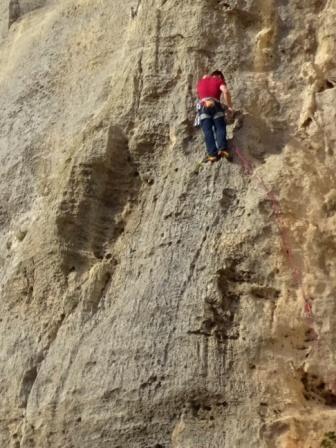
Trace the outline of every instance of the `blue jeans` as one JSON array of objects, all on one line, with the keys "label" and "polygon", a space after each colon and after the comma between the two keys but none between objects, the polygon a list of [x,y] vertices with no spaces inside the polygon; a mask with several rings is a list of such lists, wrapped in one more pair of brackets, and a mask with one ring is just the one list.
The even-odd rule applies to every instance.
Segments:
[{"label": "blue jeans", "polygon": [[[227,149],[227,145],[226,124],[224,116],[215,116],[220,115],[223,110],[221,106],[216,103],[214,107],[210,108],[205,108],[203,105],[200,111],[201,116],[201,120],[200,125],[203,131],[208,155],[213,157],[217,156],[218,151]],[[204,118],[202,117],[207,116]]]}]

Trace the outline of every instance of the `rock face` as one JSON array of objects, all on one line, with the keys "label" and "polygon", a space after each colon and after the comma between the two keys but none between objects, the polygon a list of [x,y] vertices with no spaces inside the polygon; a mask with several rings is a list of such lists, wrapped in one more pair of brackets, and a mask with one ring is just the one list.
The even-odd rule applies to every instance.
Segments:
[{"label": "rock face", "polygon": [[[0,446],[11,448],[276,448],[336,447],[336,376],[335,335],[336,252],[335,121],[336,117],[335,0],[278,2],[271,0],[220,1],[210,0],[122,0],[0,1],[0,93],[1,103],[0,138],[1,171],[0,236],[1,290],[0,313]],[[238,156],[232,165],[224,161],[208,167],[197,163],[205,154],[201,134],[192,128],[194,89],[197,79],[211,68],[223,68],[243,125],[231,126],[235,144],[256,167],[251,175],[244,174]]]}]

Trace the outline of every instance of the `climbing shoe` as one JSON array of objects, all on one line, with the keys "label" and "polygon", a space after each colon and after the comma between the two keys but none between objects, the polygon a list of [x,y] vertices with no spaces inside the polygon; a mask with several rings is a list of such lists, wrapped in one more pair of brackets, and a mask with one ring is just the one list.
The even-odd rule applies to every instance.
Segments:
[{"label": "climbing shoe", "polygon": [[224,158],[231,162],[233,159],[231,154],[226,150],[222,150],[218,152],[218,157],[220,158]]},{"label": "climbing shoe", "polygon": [[207,158],[207,162],[213,163],[217,161],[218,159],[218,157],[216,156],[208,156]]}]

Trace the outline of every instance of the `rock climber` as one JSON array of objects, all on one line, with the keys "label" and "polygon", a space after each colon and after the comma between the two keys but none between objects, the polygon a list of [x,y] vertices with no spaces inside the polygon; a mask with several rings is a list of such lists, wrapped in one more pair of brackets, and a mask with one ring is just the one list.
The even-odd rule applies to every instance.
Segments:
[{"label": "rock climber", "polygon": [[223,73],[218,70],[216,70],[209,75],[204,76],[197,84],[197,92],[199,100],[198,105],[198,109],[200,124],[204,134],[208,157],[208,161],[214,162],[223,157],[230,160],[230,154],[228,148],[226,133],[226,124],[225,120],[224,109],[220,101],[221,95],[223,93],[224,100],[229,112],[232,113],[232,102],[230,93],[227,87]]}]

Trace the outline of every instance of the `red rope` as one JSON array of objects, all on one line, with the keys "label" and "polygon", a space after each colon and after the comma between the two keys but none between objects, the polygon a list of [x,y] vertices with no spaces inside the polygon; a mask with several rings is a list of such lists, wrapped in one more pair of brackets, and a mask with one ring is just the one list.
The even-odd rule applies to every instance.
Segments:
[{"label": "red rope", "polygon": [[[308,325],[312,328],[317,340],[319,337],[315,329],[315,320],[313,315],[312,300],[307,294],[303,285],[303,274],[301,269],[296,262],[294,257],[288,229],[287,225],[285,223],[284,214],[282,210],[280,202],[273,190],[269,188],[260,175],[256,174],[255,176],[265,193],[268,199],[270,200],[273,213],[272,214],[278,229],[282,245],[283,252],[289,266],[292,277],[294,283],[301,291],[304,303],[303,312]],[[252,175],[254,172],[254,166],[251,161],[246,158],[243,153],[238,147],[233,147],[241,164],[243,171],[246,175]]]},{"label": "red rope", "polygon": [[[303,315],[306,323],[310,330],[310,341],[316,341],[315,349],[320,352],[323,348],[321,345],[321,339],[317,329],[318,328],[316,323],[313,311],[313,300],[307,293],[303,284],[303,273],[301,268],[296,261],[292,248],[291,240],[289,230],[285,221],[285,217],[279,200],[273,190],[268,187],[261,176],[256,173],[255,176],[259,184],[265,192],[266,196],[270,201],[272,209],[272,216],[277,226],[280,237],[283,252],[291,273],[293,282],[301,292],[303,300]],[[253,163],[245,157],[241,149],[234,147],[235,152],[239,160],[245,175],[250,176],[254,173],[255,168]],[[336,392],[336,384],[335,375],[331,374],[330,384],[331,390]]]}]

